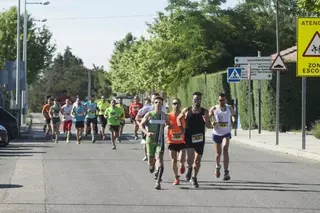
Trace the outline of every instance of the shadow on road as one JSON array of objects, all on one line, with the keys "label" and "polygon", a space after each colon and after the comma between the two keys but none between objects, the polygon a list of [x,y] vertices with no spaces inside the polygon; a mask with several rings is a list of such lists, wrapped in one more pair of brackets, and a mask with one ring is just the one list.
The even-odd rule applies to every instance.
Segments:
[{"label": "shadow on road", "polygon": [[273,188],[271,185],[270,188],[258,188],[261,186],[256,186],[256,188],[252,187],[253,186],[249,187],[244,186],[242,187],[232,187],[232,185],[231,185],[228,187],[221,187],[218,185],[215,186],[217,187],[201,187],[201,184],[199,188],[185,187],[179,187],[180,189],[187,190],[215,190],[234,191],[265,191],[284,192],[308,192],[319,193],[320,191],[320,190],[297,189],[293,189],[289,187],[277,188]]},{"label": "shadow on road", "polygon": [[22,185],[12,184],[0,184],[0,189],[11,188],[19,188],[24,187]]},{"label": "shadow on road", "polygon": [[[243,181],[239,180],[241,181],[228,181],[225,183],[231,184],[231,187],[233,183],[244,184],[255,184],[262,185],[260,184],[269,185],[286,185],[303,186],[320,186],[320,183],[313,184],[309,183],[294,183],[276,182],[269,182],[251,181]],[[200,181],[198,182],[203,184],[207,183],[214,184],[218,185],[219,183],[218,182],[210,181]]]}]

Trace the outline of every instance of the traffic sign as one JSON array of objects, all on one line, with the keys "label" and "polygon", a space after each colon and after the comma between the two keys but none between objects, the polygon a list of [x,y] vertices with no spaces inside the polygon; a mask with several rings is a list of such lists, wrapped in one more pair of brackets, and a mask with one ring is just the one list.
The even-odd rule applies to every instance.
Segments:
[{"label": "traffic sign", "polygon": [[271,56],[267,56],[265,57],[235,57],[234,59],[234,63],[237,64],[248,64],[250,63],[251,65],[256,64],[271,64],[272,62],[272,58]]},{"label": "traffic sign", "polygon": [[282,70],[287,70],[286,66],[280,54],[278,53],[270,68],[270,70],[276,71],[277,70],[281,71]]},{"label": "traffic sign", "polygon": [[319,30],[320,22],[320,18],[316,17],[309,17],[307,18],[298,18],[297,25],[297,32],[298,30],[297,37],[297,73],[296,71],[298,77],[320,77],[320,28]]},{"label": "traffic sign", "polygon": [[272,59],[271,55],[266,57],[235,57],[235,62],[236,66],[242,67],[242,71],[241,76],[242,80],[248,80],[249,78],[248,67],[249,62],[251,66],[251,80],[271,80],[272,78],[272,73],[270,69],[270,67],[272,63]]},{"label": "traffic sign", "polygon": [[233,67],[229,67],[227,70],[227,74],[228,74],[227,78],[227,82],[230,83],[236,83],[241,81],[241,70],[242,72],[241,68]]}]

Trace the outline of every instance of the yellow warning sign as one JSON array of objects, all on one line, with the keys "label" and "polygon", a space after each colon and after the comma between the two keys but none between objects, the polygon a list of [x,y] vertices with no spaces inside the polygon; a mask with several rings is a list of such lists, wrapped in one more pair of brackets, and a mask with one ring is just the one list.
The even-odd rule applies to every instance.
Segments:
[{"label": "yellow warning sign", "polygon": [[316,17],[310,17],[306,18],[298,18],[297,25],[297,77],[320,77],[320,18]]}]

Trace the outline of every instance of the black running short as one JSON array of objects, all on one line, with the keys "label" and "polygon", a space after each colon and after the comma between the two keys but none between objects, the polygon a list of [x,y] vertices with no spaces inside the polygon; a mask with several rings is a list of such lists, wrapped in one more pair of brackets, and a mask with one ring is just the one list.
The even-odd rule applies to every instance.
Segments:
[{"label": "black running short", "polygon": [[84,121],[76,121],[75,123],[75,127],[78,128],[84,128]]},{"label": "black running short", "polygon": [[49,118],[48,117],[45,121],[46,124],[50,124],[51,123],[51,119]]},{"label": "black running short", "polygon": [[91,123],[95,125],[96,127],[97,123],[97,118],[96,117],[94,118],[87,118],[86,123],[87,126],[90,126]]},{"label": "black running short", "polygon": [[192,135],[199,134],[197,133],[192,133],[192,134],[188,131],[186,131],[185,134],[185,139],[187,147],[188,148],[193,148],[199,155],[203,155],[205,143],[205,135],[203,132],[203,142],[199,142],[195,143],[192,142]]},{"label": "black running short", "polygon": [[186,144],[170,144],[169,143],[168,148],[170,151],[180,152],[181,150],[186,148]]},{"label": "black running short", "polygon": [[114,132],[119,133],[119,131],[120,125],[110,125],[109,128],[109,130]]},{"label": "black running short", "polygon": [[60,117],[53,117],[51,120],[53,125],[55,125],[61,122],[60,119]]},{"label": "black running short", "polygon": [[103,129],[104,128],[105,128],[107,124],[107,121],[105,117],[103,116],[105,115],[99,115],[98,118],[99,116],[100,123]]}]

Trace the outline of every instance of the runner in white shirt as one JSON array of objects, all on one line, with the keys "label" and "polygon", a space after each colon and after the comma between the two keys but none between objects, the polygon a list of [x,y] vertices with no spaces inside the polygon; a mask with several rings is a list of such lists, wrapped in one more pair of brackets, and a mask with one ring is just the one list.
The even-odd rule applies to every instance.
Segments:
[{"label": "runner in white shirt", "polygon": [[69,143],[70,143],[70,137],[72,124],[73,118],[71,114],[73,106],[71,105],[71,101],[67,99],[66,100],[66,104],[61,107],[61,113],[63,116],[63,130],[65,130],[67,131],[67,135],[66,142]]},{"label": "runner in white shirt", "polygon": [[221,156],[223,153],[224,175],[223,180],[230,180],[229,167],[229,155],[228,151],[229,147],[229,142],[231,138],[232,120],[235,125],[236,118],[235,120],[235,112],[231,105],[226,104],[226,98],[224,93],[219,93],[219,104],[211,108],[209,112],[209,117],[213,117],[213,134],[212,136],[215,143],[216,157],[216,165],[215,174],[216,178],[220,178],[220,171],[221,167],[220,162]]}]

